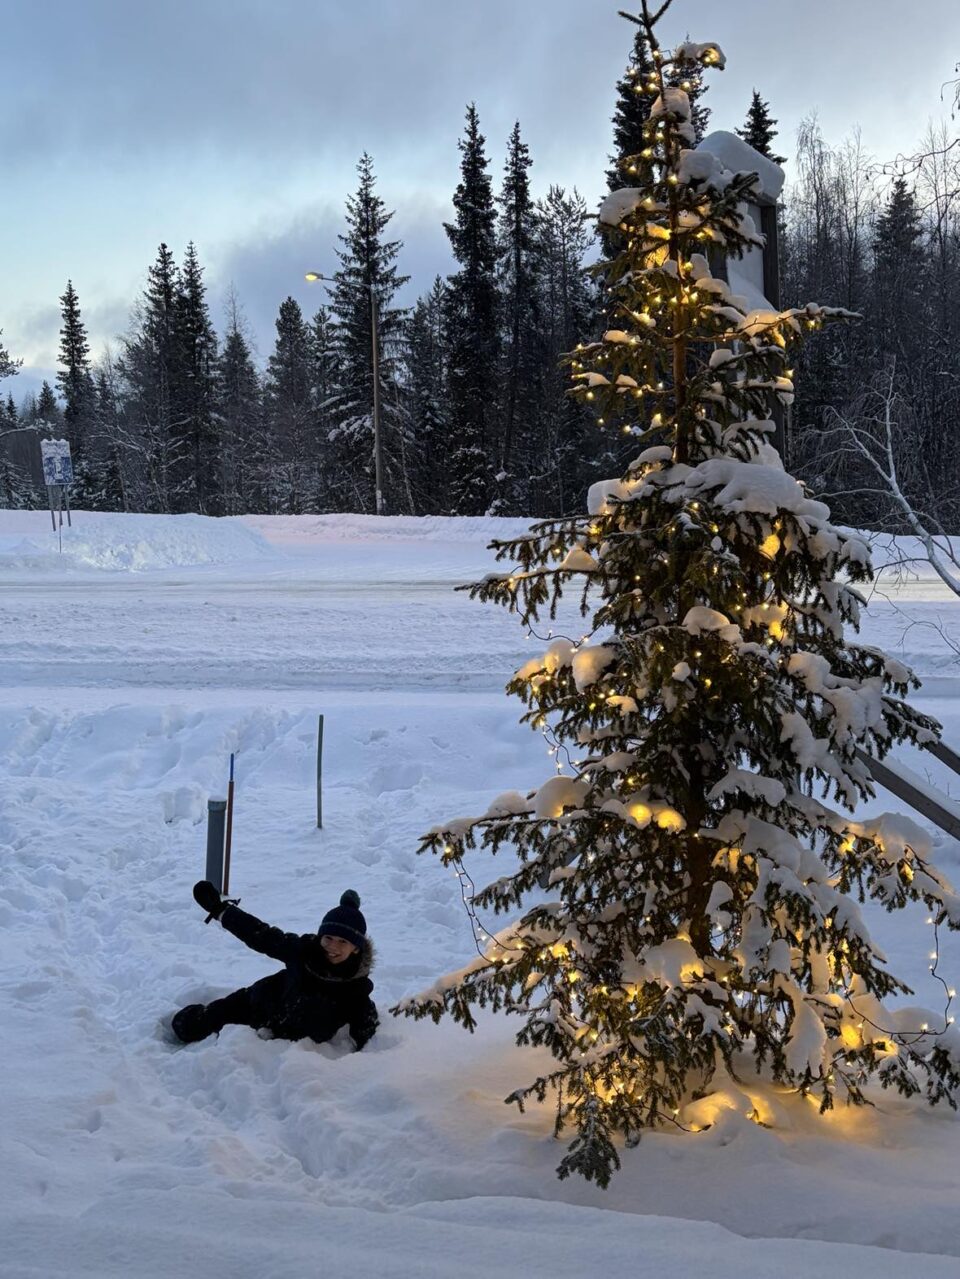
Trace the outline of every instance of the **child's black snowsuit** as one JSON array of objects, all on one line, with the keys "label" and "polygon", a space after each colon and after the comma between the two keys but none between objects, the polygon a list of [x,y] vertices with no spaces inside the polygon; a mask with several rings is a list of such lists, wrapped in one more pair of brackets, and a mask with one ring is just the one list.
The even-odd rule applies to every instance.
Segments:
[{"label": "child's black snowsuit", "polygon": [[273,1036],[293,1040],[309,1038],[319,1043],[331,1039],[345,1024],[358,1050],[375,1034],[379,1016],[370,995],[374,986],[369,976],[375,958],[372,943],[365,938],[359,950],[341,963],[333,964],[324,952],[318,934],[297,935],[272,927],[234,905],[227,905],[220,916],[220,923],[249,947],[284,964],[284,969],[207,1005],[189,1005],[173,1016],[172,1031],[184,1042],[195,1042],[221,1030],[226,1024],[240,1024],[271,1031]]}]

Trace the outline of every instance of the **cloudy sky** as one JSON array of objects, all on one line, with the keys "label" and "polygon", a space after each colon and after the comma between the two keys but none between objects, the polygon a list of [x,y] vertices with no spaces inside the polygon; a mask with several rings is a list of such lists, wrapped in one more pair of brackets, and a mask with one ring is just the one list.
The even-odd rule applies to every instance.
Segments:
[{"label": "cloudy sky", "polygon": [[[354,187],[356,159],[365,148],[373,155],[381,194],[396,214],[392,227],[405,246],[400,269],[412,276],[408,301],[451,267],[443,223],[458,176],[457,142],[467,101],[476,101],[498,181],[507,133],[517,118],[533,153],[535,189],[576,185],[592,205],[600,192],[609,147],[614,88],[632,42],[632,27],[616,15],[617,0],[164,0],[0,0],[0,125],[4,155],[0,213],[0,321],[4,346],[25,361],[24,375],[0,386],[20,394],[55,365],[60,295],[69,276],[77,289],[95,354],[122,332],[161,239],[180,257],[190,238],[198,244],[218,325],[231,282],[246,313],[261,359],[269,353],[276,307],[291,292],[310,311],[321,298],[302,278],[305,268],[331,272],[345,195]],[[960,7],[955,0],[916,0],[912,7],[893,0],[676,0],[661,29],[664,44],[686,36],[720,41],[729,59],[726,72],[711,77],[712,128],[739,126],[755,85],[769,101],[782,131],[777,145],[789,155],[799,119],[816,109],[827,140],[838,141],[859,125],[867,151],[884,160],[911,148],[930,120],[947,114],[939,94],[960,55]]]}]

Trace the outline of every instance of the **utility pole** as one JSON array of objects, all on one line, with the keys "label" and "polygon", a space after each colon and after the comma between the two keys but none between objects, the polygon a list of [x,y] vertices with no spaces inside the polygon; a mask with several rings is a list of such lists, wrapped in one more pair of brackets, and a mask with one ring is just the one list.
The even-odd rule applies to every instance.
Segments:
[{"label": "utility pole", "polygon": [[372,411],[373,415],[375,477],[375,509],[378,516],[383,515],[382,452],[382,444],[380,410],[378,307],[375,289],[372,281],[369,286],[370,296],[373,391]]}]

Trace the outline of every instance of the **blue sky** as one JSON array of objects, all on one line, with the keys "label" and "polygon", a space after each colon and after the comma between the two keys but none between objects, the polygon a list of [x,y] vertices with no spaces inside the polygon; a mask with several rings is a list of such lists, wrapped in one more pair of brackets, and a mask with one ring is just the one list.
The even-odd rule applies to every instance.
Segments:
[{"label": "blue sky", "polygon": [[[551,183],[578,187],[592,206],[604,182],[616,81],[632,42],[632,28],[604,0],[174,0],[0,0],[4,193],[0,213],[0,324],[8,350],[25,361],[24,375],[1,385],[19,395],[56,362],[59,294],[72,277],[96,354],[121,334],[161,239],[180,257],[189,238],[197,242],[218,326],[227,289],[234,284],[262,359],[269,353],[276,309],[289,292],[311,311],[321,298],[301,277],[309,266],[330,272],[346,194],[354,187],[356,159],[365,148],[373,155],[381,194],[396,214],[392,227],[406,246],[399,267],[410,276],[409,301],[451,266],[442,225],[458,175],[457,141],[466,103],[475,99],[498,181],[507,134],[517,118],[531,148],[538,194]],[[867,151],[884,160],[913,145],[931,119],[947,114],[939,93],[960,54],[960,7],[952,0],[922,0],[907,26],[893,0],[817,0],[771,5],[767,0],[676,0],[662,28],[665,43],[685,37],[722,43],[729,68],[711,81],[712,128],[740,125],[755,85],[780,121],[779,147],[789,155],[798,120],[816,108],[827,140],[837,141],[859,124]]]}]

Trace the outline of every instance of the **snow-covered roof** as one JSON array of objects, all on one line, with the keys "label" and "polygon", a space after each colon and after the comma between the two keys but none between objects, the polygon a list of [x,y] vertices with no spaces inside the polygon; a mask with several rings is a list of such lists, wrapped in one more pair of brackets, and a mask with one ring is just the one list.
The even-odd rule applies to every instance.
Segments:
[{"label": "snow-covered roof", "polygon": [[725,168],[735,173],[756,172],[759,178],[759,193],[766,200],[774,202],[778,199],[783,188],[785,177],[783,169],[773,161],[762,154],[734,133],[718,129],[704,138],[698,149],[708,151],[719,159]]}]

